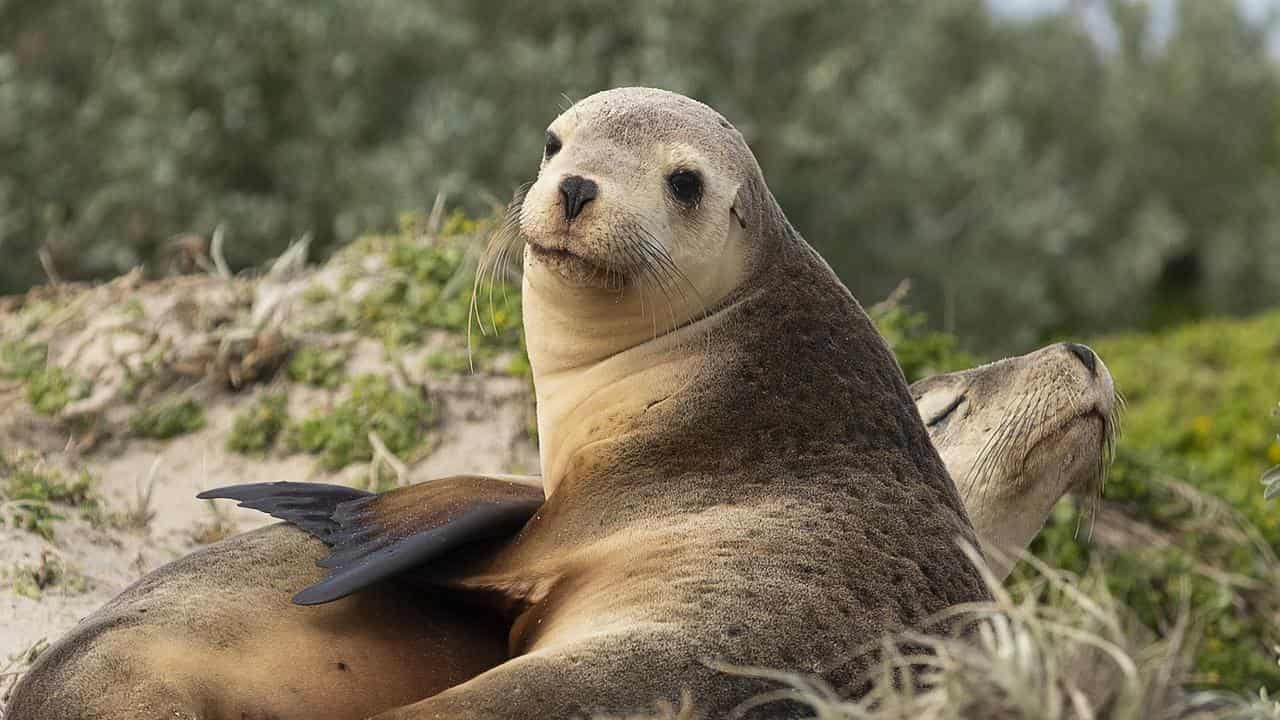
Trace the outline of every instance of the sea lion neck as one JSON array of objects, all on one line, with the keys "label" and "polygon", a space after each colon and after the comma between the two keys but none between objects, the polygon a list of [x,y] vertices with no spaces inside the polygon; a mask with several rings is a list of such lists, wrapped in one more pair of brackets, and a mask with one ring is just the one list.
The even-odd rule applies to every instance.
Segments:
[{"label": "sea lion neck", "polygon": [[698,376],[710,357],[700,340],[717,324],[717,314],[686,302],[659,307],[656,316],[652,298],[644,299],[637,294],[612,290],[567,287],[545,273],[526,267],[522,300],[528,350],[535,388],[541,469],[545,493],[549,498],[568,472],[593,456],[588,450],[624,441],[645,425],[642,418],[652,408],[673,395],[691,379]]}]

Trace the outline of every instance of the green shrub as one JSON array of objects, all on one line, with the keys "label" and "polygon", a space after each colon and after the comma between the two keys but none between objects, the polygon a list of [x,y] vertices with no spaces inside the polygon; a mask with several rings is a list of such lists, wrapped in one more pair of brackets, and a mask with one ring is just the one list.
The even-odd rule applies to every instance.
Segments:
[{"label": "green shrub", "polygon": [[391,452],[401,456],[419,447],[425,439],[427,426],[433,418],[432,408],[416,393],[397,389],[383,376],[364,375],[354,378],[350,385],[350,395],[332,409],[316,414],[290,426],[289,443],[295,448],[319,455],[319,461],[324,468],[334,471],[354,462],[366,462],[372,459],[373,451],[368,438],[369,432],[375,432]]},{"label": "green shrub", "polygon": [[15,379],[25,382],[28,401],[39,412],[52,415],[57,413],[70,403],[87,397],[91,389],[91,383],[59,367],[47,365],[48,350],[46,344],[21,341],[9,341],[0,344],[0,377]]},{"label": "green shrub", "polygon": [[92,490],[92,477],[84,470],[68,480],[59,472],[40,469],[32,458],[20,457],[12,460],[0,457],[0,505],[6,510],[4,520],[11,526],[37,534],[51,541],[54,536],[53,522],[64,518],[52,507],[54,503],[79,507],[85,514],[95,514],[100,508],[99,500]]},{"label": "green shrub", "polygon": [[386,267],[379,271],[374,288],[360,299],[349,324],[393,347],[420,341],[426,329],[448,330],[457,333],[470,331],[471,351],[475,359],[486,358],[500,350],[514,350],[520,347],[521,324],[519,288],[503,283],[481,286],[476,297],[477,319],[471,316],[473,291],[477,263],[476,252],[484,242],[490,221],[474,221],[455,211],[446,221],[439,235],[427,236],[417,230],[422,221],[411,215],[402,220],[401,233],[389,236],[369,236],[360,240],[352,250],[380,253],[385,258]]},{"label": "green shrub", "polygon": [[345,365],[348,359],[345,351],[338,349],[324,349],[309,347],[303,347],[294,352],[287,366],[287,373],[291,380],[319,387],[333,389],[340,385],[345,376]]},{"label": "green shrub", "polygon": [[0,344],[0,376],[15,379],[26,380],[44,369],[47,361],[47,347],[40,343],[29,343],[21,341],[11,341]]},{"label": "green shrub", "polygon": [[243,454],[262,455],[271,449],[277,437],[288,421],[287,404],[287,396],[282,393],[262,396],[250,408],[236,416],[227,443],[228,450]]},{"label": "green shrub", "polygon": [[137,411],[130,420],[130,426],[133,434],[139,437],[155,439],[167,439],[199,430],[205,425],[204,410],[196,401],[189,399],[170,401]]},{"label": "green shrub", "polygon": [[1266,500],[1259,479],[1267,467],[1280,462],[1279,420],[1270,413],[1280,392],[1280,311],[1247,319],[1206,321],[1158,333],[1105,336],[1091,342],[1128,399],[1117,457],[1103,495],[1110,506],[1148,527],[1153,537],[1124,550],[1086,544],[1089,522],[1074,507],[1060,506],[1031,547],[1036,554],[1058,566],[1079,572],[1092,563],[1105,571],[1112,593],[1135,610],[1139,618],[1154,630],[1165,629],[1185,609],[1202,634],[1194,662],[1198,680],[1206,685],[1236,688],[1277,687],[1280,676],[1272,648],[1280,643],[1274,619],[1280,611],[1280,571],[1274,557],[1280,546],[1280,506]]},{"label": "green shrub", "polygon": [[924,377],[972,367],[978,363],[976,356],[961,350],[956,336],[928,329],[926,314],[914,311],[904,303],[905,286],[884,301],[868,308],[868,314],[895,354],[909,383]]},{"label": "green shrub", "polygon": [[36,371],[27,376],[27,396],[30,403],[39,412],[52,415],[58,413],[70,403],[88,397],[92,384],[87,380],[79,378],[60,367],[48,366]]}]

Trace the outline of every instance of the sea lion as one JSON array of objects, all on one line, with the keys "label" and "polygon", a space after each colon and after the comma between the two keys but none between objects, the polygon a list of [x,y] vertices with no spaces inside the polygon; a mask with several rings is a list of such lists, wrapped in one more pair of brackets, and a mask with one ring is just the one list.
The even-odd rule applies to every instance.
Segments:
[{"label": "sea lion", "polygon": [[[12,694],[9,716],[34,720],[63,720],[87,716],[109,720],[161,717],[239,720],[244,714],[288,719],[355,720],[415,700],[472,677],[506,659],[507,625],[457,604],[424,603],[408,571],[356,598],[326,605],[318,615],[288,602],[297,589],[323,579],[315,564],[329,553],[325,545],[290,526],[278,525],[229,538],[154,571],[87,619],[43,655]],[[1068,490],[1094,491],[1114,426],[1109,413],[1093,416],[1087,410],[1090,397],[1105,411],[1113,384],[1103,362],[1057,344],[1023,356],[917,381],[910,392],[977,528],[1001,528],[996,519],[1025,528],[1041,526],[1052,503]],[[510,483],[514,489],[531,488],[529,480],[495,476],[471,485],[471,497],[528,517],[542,500],[541,483],[536,484],[535,504],[501,503],[518,497],[485,481]],[[459,495],[437,489],[429,498],[416,488],[416,527],[429,529],[462,510]],[[1036,427],[1063,428],[1057,433],[997,421],[1036,406],[1049,413]],[[1002,449],[1007,461],[982,464],[964,438],[983,438],[980,445]],[[338,504],[364,495],[348,489],[328,497],[326,520]],[[277,505],[275,513],[296,523],[307,519]],[[984,548],[992,546],[992,529],[978,531]],[[307,497],[322,501],[326,496],[309,483]],[[264,654],[274,649],[288,655],[285,664]],[[1086,432],[1100,417],[1106,425],[1103,433]],[[342,688],[342,703],[333,703],[329,688]],[[1018,432],[1040,432],[1039,441],[1014,436]],[[453,478],[421,486],[446,489]],[[974,474],[981,466],[988,475],[980,483]],[[269,686],[245,680],[270,677]],[[510,526],[499,519],[497,533]]]},{"label": "sea lion", "polygon": [[[897,362],[855,298],[785,218],[742,136],[716,111],[686,97],[654,89],[630,88],[601,92],[575,104],[550,126],[542,166],[520,209],[518,235],[524,244],[523,314],[536,394],[545,503],[513,539],[442,561],[434,582],[490,601],[512,619],[508,660],[472,679],[378,718],[564,718],[636,711],[690,692],[700,712],[719,718],[770,686],[762,680],[720,673],[708,660],[818,675],[836,687],[855,693],[876,660],[880,638],[909,628],[926,630],[947,607],[990,598],[978,570],[958,545],[977,541],[958,495],[924,427]],[[354,552],[379,531],[381,497],[371,498],[349,544],[336,542],[334,571],[360,563]],[[805,708],[785,701],[747,711],[749,716],[798,717]]]},{"label": "sea lion", "polygon": [[911,392],[936,448],[943,456],[979,538],[989,567],[998,579],[1004,579],[1023,550],[1042,527],[1055,503],[1068,491],[1091,502],[1099,498],[1117,431],[1119,406],[1115,385],[1106,365],[1089,347],[1075,343],[1060,343],[1029,354],[958,372],[923,379],[911,385]]}]

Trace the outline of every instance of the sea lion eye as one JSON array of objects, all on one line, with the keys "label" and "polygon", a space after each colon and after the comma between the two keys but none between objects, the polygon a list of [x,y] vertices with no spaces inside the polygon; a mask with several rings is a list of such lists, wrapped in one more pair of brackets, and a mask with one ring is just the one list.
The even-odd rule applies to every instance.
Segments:
[{"label": "sea lion eye", "polygon": [[697,202],[701,195],[702,189],[702,180],[696,172],[689,170],[676,170],[667,179],[668,186],[676,199],[686,205],[692,205]]},{"label": "sea lion eye", "polygon": [[559,152],[562,146],[561,140],[553,133],[549,131],[546,134],[546,138],[544,150],[544,155],[545,159],[549,159]]},{"label": "sea lion eye", "polygon": [[965,394],[960,394],[940,412],[936,414],[933,418],[927,421],[927,427],[935,427],[947,419],[966,399]]}]

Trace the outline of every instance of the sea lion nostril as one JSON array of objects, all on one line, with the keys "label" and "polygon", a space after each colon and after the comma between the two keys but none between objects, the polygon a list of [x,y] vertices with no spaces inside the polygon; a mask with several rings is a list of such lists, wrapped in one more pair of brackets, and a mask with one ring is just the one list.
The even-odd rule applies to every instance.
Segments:
[{"label": "sea lion nostril", "polygon": [[1088,347],[1084,345],[1075,343],[1065,343],[1066,349],[1078,359],[1089,372],[1091,376],[1096,376],[1097,372],[1097,358],[1093,351]]},{"label": "sea lion nostril", "polygon": [[596,197],[598,189],[597,184],[593,181],[574,174],[563,178],[559,186],[563,201],[565,220],[572,220],[580,214],[584,206]]}]

